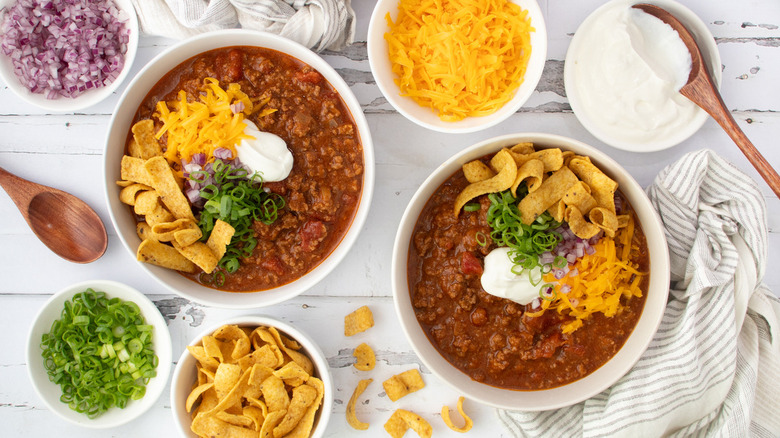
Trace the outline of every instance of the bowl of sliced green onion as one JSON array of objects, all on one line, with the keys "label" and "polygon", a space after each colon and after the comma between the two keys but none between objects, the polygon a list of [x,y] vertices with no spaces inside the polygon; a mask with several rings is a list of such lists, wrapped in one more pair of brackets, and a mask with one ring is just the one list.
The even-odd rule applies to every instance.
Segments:
[{"label": "bowl of sliced green onion", "polygon": [[67,421],[88,428],[112,428],[131,421],[144,413],[154,404],[165,389],[172,362],[171,338],[165,320],[152,301],[142,293],[126,285],[114,281],[96,280],[72,285],[54,294],[43,306],[36,317],[29,332],[27,354],[28,370],[34,389],[50,410]]}]

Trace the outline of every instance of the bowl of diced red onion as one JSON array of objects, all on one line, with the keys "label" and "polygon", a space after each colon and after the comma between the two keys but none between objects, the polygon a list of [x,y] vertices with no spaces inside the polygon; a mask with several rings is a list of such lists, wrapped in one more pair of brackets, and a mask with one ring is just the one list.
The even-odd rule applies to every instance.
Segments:
[{"label": "bowl of diced red onion", "polygon": [[137,18],[130,0],[0,0],[0,77],[5,85],[24,101],[47,110],[62,112],[72,112],[92,106],[114,93],[128,74],[137,50],[139,32]]}]

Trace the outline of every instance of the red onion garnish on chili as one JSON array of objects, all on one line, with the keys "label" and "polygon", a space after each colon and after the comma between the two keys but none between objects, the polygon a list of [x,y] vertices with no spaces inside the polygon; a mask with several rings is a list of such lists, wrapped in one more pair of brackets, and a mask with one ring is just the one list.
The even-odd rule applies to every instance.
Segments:
[{"label": "red onion garnish on chili", "polygon": [[225,160],[230,160],[232,157],[232,153],[229,149],[225,148],[216,148],[213,153],[214,157],[218,159]]},{"label": "red onion garnish on chili", "polygon": [[[572,269],[577,260],[585,255],[593,255],[596,251],[593,245],[595,245],[603,235],[601,231],[589,239],[583,239],[576,236],[565,223],[558,227],[555,231],[561,235],[562,239],[552,252],[544,252],[539,257],[539,263],[542,265],[549,265],[555,279],[560,280],[567,276],[575,277],[580,273],[576,268]],[[558,257],[564,258],[566,264],[562,267],[555,262]]]},{"label": "red onion garnish on chili", "polygon": [[[204,206],[205,200],[201,195],[201,190],[210,185],[216,184],[214,177],[215,172],[213,162],[206,163],[206,155],[202,153],[196,153],[191,157],[191,161],[181,161],[183,174],[186,180],[184,188],[184,192],[193,207],[200,209]],[[216,148],[213,153],[214,157],[221,160],[222,162],[235,168],[244,168],[249,176],[252,174],[251,170],[242,164],[238,158],[231,160],[232,153],[227,148]]]},{"label": "red onion garnish on chili", "polygon": [[117,78],[124,66],[130,32],[125,23],[127,19],[125,12],[117,8],[111,0],[19,0],[14,6],[7,10],[0,26],[0,49],[11,61],[16,75],[21,83],[34,94],[43,94],[48,100],[61,97],[74,98],[89,90],[109,85]]}]

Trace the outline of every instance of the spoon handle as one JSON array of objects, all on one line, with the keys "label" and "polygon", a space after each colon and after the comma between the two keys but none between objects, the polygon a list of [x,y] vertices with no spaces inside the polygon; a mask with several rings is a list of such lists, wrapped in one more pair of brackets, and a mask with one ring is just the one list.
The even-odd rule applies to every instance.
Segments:
[{"label": "spoon handle", "polygon": [[39,190],[34,190],[28,181],[13,174],[0,167],[0,184],[11,198],[21,209],[23,205],[26,205]]},{"label": "spoon handle", "polygon": [[720,94],[709,81],[704,80],[691,82],[681,89],[681,93],[697,104],[714,118],[732,139],[773,191],[778,198],[780,198],[780,176],[777,172],[767,161],[752,143],[738,125],[724,103]]}]

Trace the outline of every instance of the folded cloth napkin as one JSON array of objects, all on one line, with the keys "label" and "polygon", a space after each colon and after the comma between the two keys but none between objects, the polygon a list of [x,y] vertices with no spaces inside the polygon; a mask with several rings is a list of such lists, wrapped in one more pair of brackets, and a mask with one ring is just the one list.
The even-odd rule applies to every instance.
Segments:
[{"label": "folded cloth napkin", "polygon": [[140,28],[143,33],[178,39],[182,39],[200,33],[219,29],[242,28],[265,31],[275,33],[298,42],[318,52],[327,48],[337,50],[353,42],[355,29],[355,14],[350,4],[350,0],[131,0],[138,16]]},{"label": "folded cloth napkin", "polygon": [[513,435],[519,437],[610,437],[691,436],[780,437],[780,301],[762,284],[767,250],[766,205],[754,181],[708,149],[688,154],[662,171],[647,192],[663,221],[670,252],[672,281],[668,304],[660,327],[648,349],[631,371],[613,386],[595,397],[573,406],[552,411],[536,412],[497,411],[499,418]]}]

